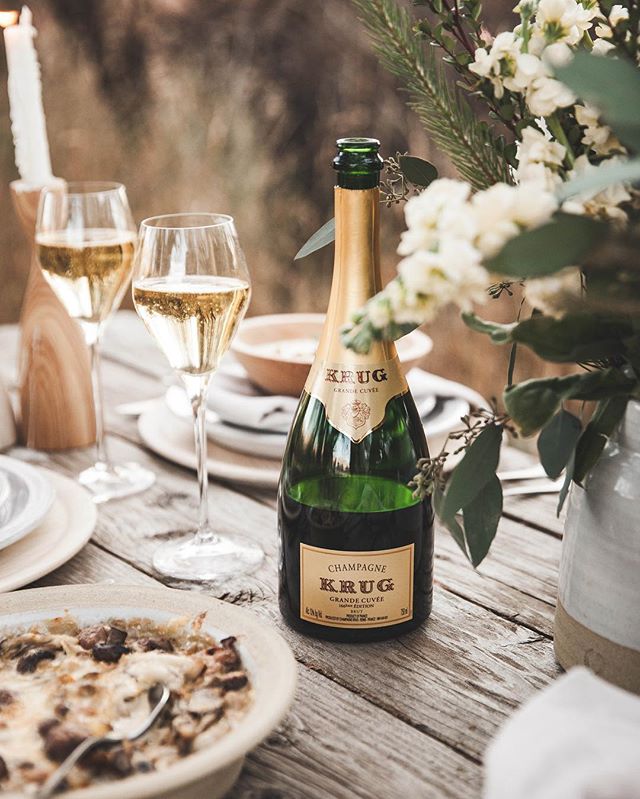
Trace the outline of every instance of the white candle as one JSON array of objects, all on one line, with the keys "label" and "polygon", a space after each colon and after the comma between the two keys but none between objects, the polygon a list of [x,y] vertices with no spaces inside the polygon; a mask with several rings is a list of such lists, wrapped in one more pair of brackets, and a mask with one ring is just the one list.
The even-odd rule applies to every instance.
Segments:
[{"label": "white candle", "polygon": [[19,22],[4,28],[4,37],[8,67],[8,83],[10,108],[16,163],[22,180],[33,186],[42,186],[52,181],[52,175],[50,157],[42,99],[42,90],[40,76],[40,69],[34,43],[36,31],[32,24],[32,14],[28,7],[24,6],[20,15]]}]

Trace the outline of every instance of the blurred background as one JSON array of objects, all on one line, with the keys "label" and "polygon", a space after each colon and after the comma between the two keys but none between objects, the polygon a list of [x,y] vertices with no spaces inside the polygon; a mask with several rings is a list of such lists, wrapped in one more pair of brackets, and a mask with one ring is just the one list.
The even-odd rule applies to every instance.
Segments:
[{"label": "blurred background", "polygon": [[[382,140],[384,155],[407,151],[435,162],[442,175],[454,175],[448,162],[432,147],[394,79],[378,65],[370,43],[349,0],[241,0],[32,0],[30,5],[39,34],[37,45],[43,72],[44,97],[54,174],[69,179],[115,179],[126,183],[135,218],[180,210],[211,210],[234,215],[255,284],[250,314],[292,311],[324,311],[328,298],[332,259],[330,247],[296,263],[292,257],[311,234],[332,216],[332,162],[335,138],[347,135],[373,135]],[[506,375],[508,351],[467,330],[453,310],[427,328],[436,345],[425,366],[432,371],[467,383],[490,397],[501,391]],[[27,272],[28,250],[12,208],[7,184],[16,177],[6,86],[6,59],[0,58],[0,130],[2,291],[0,295],[0,323],[17,321]],[[382,211],[384,279],[394,276],[397,261],[395,251],[403,225],[401,206]],[[506,296],[488,303],[483,313],[491,319],[513,320],[520,299]],[[510,22],[511,0],[488,0],[485,7],[494,33]],[[543,372],[524,355],[515,378]]]}]

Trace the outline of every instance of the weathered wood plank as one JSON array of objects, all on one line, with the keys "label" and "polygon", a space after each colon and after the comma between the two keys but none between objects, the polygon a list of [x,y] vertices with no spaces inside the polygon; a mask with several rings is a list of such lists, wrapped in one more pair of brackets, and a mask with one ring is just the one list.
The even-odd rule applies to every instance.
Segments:
[{"label": "weathered wood plank", "polygon": [[481,771],[479,767],[451,749],[420,733],[359,697],[307,670],[301,670],[298,692],[299,699],[284,725],[248,758],[240,780],[228,799],[328,799],[365,799],[405,796],[420,799],[469,799],[479,796]]}]

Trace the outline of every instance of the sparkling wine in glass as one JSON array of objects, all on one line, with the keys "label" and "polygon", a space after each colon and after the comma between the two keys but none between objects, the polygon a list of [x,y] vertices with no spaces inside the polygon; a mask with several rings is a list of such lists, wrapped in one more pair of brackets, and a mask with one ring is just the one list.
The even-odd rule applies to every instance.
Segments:
[{"label": "sparkling wine in glass", "polygon": [[245,313],[250,299],[249,275],[232,218],[225,215],[202,213],[184,213],[150,218],[141,223],[133,284],[133,297],[136,310],[160,348],[183,381],[193,410],[199,491],[199,519],[196,533],[162,545],[155,550],[153,563],[157,571],[178,580],[208,582],[219,582],[255,569],[263,559],[262,549],[248,538],[214,530],[209,520],[207,493],[206,395],[211,377],[228,348]]},{"label": "sparkling wine in glass", "polygon": [[69,313],[80,325],[91,355],[92,380],[96,417],[97,459],[94,465],[80,474],[79,481],[92,492],[95,502],[101,502],[146,490],[155,480],[155,474],[135,463],[115,464],[109,458],[105,441],[99,363],[99,346],[108,319],[118,307],[130,280],[136,243],[136,234],[124,186],[118,183],[97,182],[66,183],[42,190],[36,224],[36,253],[43,275]]}]

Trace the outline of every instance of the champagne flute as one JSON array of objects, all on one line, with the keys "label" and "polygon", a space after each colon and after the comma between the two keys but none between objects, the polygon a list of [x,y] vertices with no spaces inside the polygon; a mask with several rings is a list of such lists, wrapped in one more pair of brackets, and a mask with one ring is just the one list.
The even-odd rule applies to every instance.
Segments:
[{"label": "champagne flute", "polygon": [[155,474],[135,463],[115,464],[109,460],[104,434],[103,406],[99,366],[101,338],[108,319],[119,305],[129,282],[136,243],[135,229],[124,186],[118,183],[102,182],[79,182],[45,188],[41,194],[36,223],[36,253],[43,275],[68,312],[79,324],[90,351],[93,393],[95,406],[97,455],[95,464],[79,474],[79,481],[91,491],[95,502],[102,502],[140,492],[153,485]]},{"label": "champagne flute", "polygon": [[209,521],[207,491],[208,481],[206,424],[206,395],[211,377],[228,348],[246,311],[250,296],[249,274],[232,218],[226,215],[203,213],[183,213],[150,218],[142,222],[139,233],[139,246],[134,270],[133,297],[136,310],[171,365],[181,377],[193,410],[199,493],[199,515],[196,533],[157,547],[152,563],[158,572],[176,579],[202,582],[221,581],[256,568],[263,559],[262,549],[252,541],[242,536],[214,531]]}]

